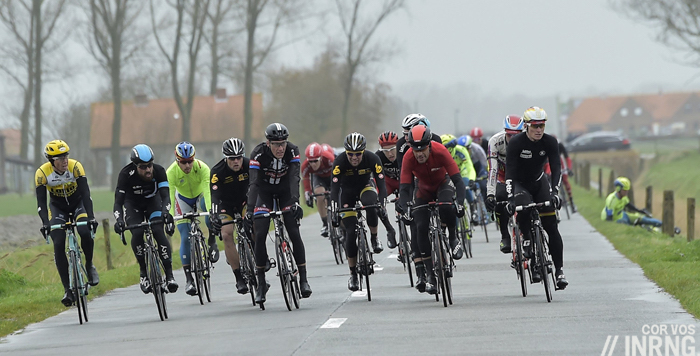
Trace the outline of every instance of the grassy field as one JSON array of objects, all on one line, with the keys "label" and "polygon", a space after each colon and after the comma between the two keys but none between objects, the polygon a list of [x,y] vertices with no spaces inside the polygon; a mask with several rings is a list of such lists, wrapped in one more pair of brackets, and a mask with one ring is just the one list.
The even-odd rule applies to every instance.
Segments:
[{"label": "grassy field", "polygon": [[599,198],[596,190],[587,191],[574,185],[573,189],[576,203],[580,213],[623,254],[628,258],[642,267],[646,276],[656,282],[659,286],[679,300],[681,304],[685,309],[696,317],[700,317],[700,276],[697,272],[700,267],[700,241],[687,242],[684,236],[672,238],[658,233],[649,232],[641,228],[608,222],[600,220],[600,213],[604,204],[604,198]]},{"label": "grassy field", "polygon": [[700,145],[700,139],[696,138],[677,137],[671,138],[665,137],[667,138],[662,137],[655,140],[651,140],[643,141],[632,139],[631,144],[632,149],[636,150],[642,154],[667,154],[673,152],[691,150],[699,151]]},{"label": "grassy field", "polygon": [[[37,215],[37,202],[34,194],[25,194],[21,196],[12,192],[11,194],[0,195],[0,217],[19,215]],[[114,190],[99,189],[101,190],[91,190],[91,195],[95,211],[111,211],[114,203]]]}]

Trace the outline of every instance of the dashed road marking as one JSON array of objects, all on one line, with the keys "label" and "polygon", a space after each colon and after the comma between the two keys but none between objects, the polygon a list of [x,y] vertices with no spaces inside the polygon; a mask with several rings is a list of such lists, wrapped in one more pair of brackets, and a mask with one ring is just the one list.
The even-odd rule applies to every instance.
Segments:
[{"label": "dashed road marking", "polygon": [[338,328],[348,319],[346,318],[330,318],[319,328],[328,328],[326,329],[333,328]]}]

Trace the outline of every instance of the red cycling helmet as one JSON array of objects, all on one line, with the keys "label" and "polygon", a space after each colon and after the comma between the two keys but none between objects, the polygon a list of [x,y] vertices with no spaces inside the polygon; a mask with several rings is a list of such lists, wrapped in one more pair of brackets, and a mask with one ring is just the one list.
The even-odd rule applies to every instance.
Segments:
[{"label": "red cycling helmet", "polygon": [[478,127],[475,127],[470,131],[469,136],[476,140],[480,139],[483,135],[483,131]]},{"label": "red cycling helmet", "polygon": [[413,150],[420,151],[430,146],[432,137],[432,133],[428,127],[421,125],[415,125],[409,132],[408,136],[407,141],[413,149]]},{"label": "red cycling helmet", "polygon": [[320,158],[321,154],[322,154],[323,148],[319,143],[315,142],[314,142],[312,143],[311,143],[307,146],[305,151],[305,155],[307,159],[314,160]]},{"label": "red cycling helmet", "polygon": [[378,141],[379,145],[382,147],[391,146],[395,146],[398,140],[398,136],[395,132],[391,131],[385,131],[379,136]]}]

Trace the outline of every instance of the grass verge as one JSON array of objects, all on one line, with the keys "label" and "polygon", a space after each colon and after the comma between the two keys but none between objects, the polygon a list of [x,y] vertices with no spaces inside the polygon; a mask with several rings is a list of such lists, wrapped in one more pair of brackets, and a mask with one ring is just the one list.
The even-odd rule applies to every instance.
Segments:
[{"label": "grass verge", "polygon": [[597,191],[589,191],[574,185],[572,187],[579,211],[594,228],[602,234],[613,244],[615,248],[632,261],[640,265],[647,277],[656,283],[667,292],[675,297],[686,310],[697,318],[700,317],[700,274],[696,273],[700,265],[700,241],[687,242],[685,236],[671,237],[657,233],[649,232],[641,228],[608,222],[600,220],[600,214],[604,204],[604,199],[598,198]]}]

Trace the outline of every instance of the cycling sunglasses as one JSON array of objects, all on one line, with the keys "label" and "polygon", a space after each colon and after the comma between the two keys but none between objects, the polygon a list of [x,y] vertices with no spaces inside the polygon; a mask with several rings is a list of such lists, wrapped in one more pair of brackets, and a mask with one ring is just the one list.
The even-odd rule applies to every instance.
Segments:
[{"label": "cycling sunglasses", "polygon": [[364,152],[364,150],[360,151],[346,151],[346,153],[348,156],[349,157],[357,157],[361,156]]},{"label": "cycling sunglasses", "polygon": [[146,164],[141,164],[137,165],[137,168],[141,170],[145,170],[149,168],[153,167],[153,163],[151,162],[150,162]]}]

